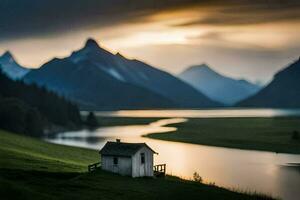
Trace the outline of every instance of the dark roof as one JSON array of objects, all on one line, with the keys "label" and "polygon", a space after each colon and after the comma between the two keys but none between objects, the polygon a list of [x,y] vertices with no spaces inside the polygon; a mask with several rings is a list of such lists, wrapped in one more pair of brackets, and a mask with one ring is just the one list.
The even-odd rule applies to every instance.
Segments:
[{"label": "dark roof", "polygon": [[101,149],[99,153],[102,155],[119,156],[125,156],[125,157],[134,155],[137,151],[144,147],[146,147],[152,151],[153,153],[157,153],[149,147],[146,143],[132,143],[114,142],[107,142],[103,148]]}]

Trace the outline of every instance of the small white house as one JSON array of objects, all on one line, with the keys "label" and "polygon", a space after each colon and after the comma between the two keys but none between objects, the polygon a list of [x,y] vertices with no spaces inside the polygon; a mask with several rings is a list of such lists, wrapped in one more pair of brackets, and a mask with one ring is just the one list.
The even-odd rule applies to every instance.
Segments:
[{"label": "small white house", "polygon": [[151,177],[154,175],[153,168],[153,154],[158,154],[153,150],[145,143],[124,143],[117,139],[117,142],[107,142],[104,147],[100,150],[101,162],[101,168],[104,170],[116,173],[123,175],[126,175],[134,177],[142,177],[146,176]]}]

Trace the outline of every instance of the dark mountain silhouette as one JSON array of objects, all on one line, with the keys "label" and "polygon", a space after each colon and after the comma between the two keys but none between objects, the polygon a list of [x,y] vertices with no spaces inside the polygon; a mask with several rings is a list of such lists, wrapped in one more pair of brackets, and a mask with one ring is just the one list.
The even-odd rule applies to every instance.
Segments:
[{"label": "dark mountain silhouette", "polygon": [[30,70],[27,68],[23,67],[16,62],[12,54],[8,51],[1,56],[0,57],[0,70],[5,74],[12,79],[17,80],[15,79],[20,79],[26,75]]},{"label": "dark mountain silhouette", "polygon": [[95,66],[91,64],[88,60],[80,61],[80,64],[76,64],[68,59],[54,59],[37,70],[32,70],[25,78],[26,83],[36,83],[69,98],[76,102],[80,107],[82,109],[90,110],[105,109],[109,110],[114,109],[129,109],[153,107],[166,107],[174,104],[169,100],[164,98],[152,92],[128,83],[123,83],[104,73]]},{"label": "dark mountain silhouette", "polygon": [[289,65],[287,68],[286,68],[276,74],[273,79],[268,85],[255,95],[248,98],[248,99],[244,100],[237,104],[237,106],[246,107],[259,107],[282,108],[300,108],[300,59]]},{"label": "dark mountain silhouette", "polygon": [[228,105],[231,105],[256,93],[260,88],[260,87],[245,80],[238,80],[227,77],[220,74],[213,70],[205,64],[190,67],[184,71],[178,76],[185,81],[191,85],[195,88],[204,93],[205,95],[214,100]]},{"label": "dark mountain silhouette", "polygon": [[44,86],[76,101],[82,109],[125,109],[148,108],[193,107],[206,107],[217,106],[218,104],[212,101],[190,86],[177,78],[163,71],[157,69],[137,60],[130,60],[119,54],[115,55],[102,48],[93,40],[89,38],[83,48],[78,51],[72,53],[70,57],[62,59],[55,59],[47,63],[37,70],[33,70],[25,76],[24,80],[29,83],[36,83]]}]

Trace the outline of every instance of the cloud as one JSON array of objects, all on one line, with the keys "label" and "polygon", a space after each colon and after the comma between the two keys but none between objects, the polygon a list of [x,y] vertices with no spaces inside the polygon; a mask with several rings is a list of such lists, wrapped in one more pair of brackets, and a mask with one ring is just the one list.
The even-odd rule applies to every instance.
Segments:
[{"label": "cloud", "polygon": [[177,26],[189,26],[198,24],[221,25],[264,23],[272,21],[300,19],[299,5],[298,0],[289,0],[285,1],[273,0],[241,0],[239,1],[229,0],[135,0],[45,0],[41,1],[33,0],[0,0],[0,41],[11,39],[31,37],[41,37],[85,29],[108,27],[118,24],[143,22],[148,19],[147,17],[160,12],[166,12],[171,10],[194,9],[210,8],[212,12],[208,14],[206,18],[201,18],[181,24],[177,24]]},{"label": "cloud", "polygon": [[231,26],[250,25],[279,22],[286,21],[300,21],[300,2],[298,1],[240,1],[240,3],[236,3],[220,5],[215,5],[214,9],[211,9],[205,13],[205,16],[201,15],[191,20],[182,23],[174,24],[172,26],[180,26],[182,27],[199,25],[222,26]]},{"label": "cloud", "polygon": [[133,58],[143,59],[148,62],[174,73],[182,70],[184,66],[208,62],[222,72],[235,77],[249,77],[252,81],[270,79],[273,73],[295,58],[299,56],[300,40],[298,31],[300,26],[300,0],[294,0],[0,0],[0,51],[11,50],[22,64],[36,67],[55,56],[63,57],[69,55],[71,51],[80,48],[87,37],[93,37],[99,41],[101,45],[115,51],[119,51]]},{"label": "cloud", "polygon": [[69,0],[45,0],[41,1],[33,0],[0,0],[0,40],[15,38],[30,37],[53,34],[65,32],[75,31],[79,29],[87,29],[95,27],[99,27],[112,26],[119,23],[143,21],[145,17],[162,10],[172,9],[183,6],[186,4],[190,4],[194,1],[190,0],[183,1],[181,0],[162,0],[158,1],[150,0]]}]

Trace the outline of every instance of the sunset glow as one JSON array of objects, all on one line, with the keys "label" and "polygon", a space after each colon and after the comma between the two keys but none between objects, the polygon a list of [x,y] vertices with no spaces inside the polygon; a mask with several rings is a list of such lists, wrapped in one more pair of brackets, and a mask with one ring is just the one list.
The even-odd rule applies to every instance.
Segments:
[{"label": "sunset glow", "polygon": [[[13,51],[19,62],[24,65],[35,68],[53,57],[67,57],[71,51],[81,48],[87,37],[93,37],[105,48],[116,53],[120,52],[127,57],[140,59],[172,73],[178,73],[188,66],[205,62],[210,64],[220,72],[239,78],[247,78],[253,81],[269,81],[273,73],[286,64],[289,60],[297,58],[300,47],[300,39],[298,31],[300,27],[300,20],[298,6],[288,7],[288,5],[264,4],[259,3],[255,4],[248,3],[242,4],[235,3],[223,5],[218,2],[212,3],[180,4],[174,7],[151,10],[137,12],[135,17],[130,13],[123,18],[128,20],[102,25],[102,17],[87,26],[69,31],[60,31],[45,35],[39,33],[37,37],[19,37],[15,39],[1,40],[0,53],[9,50]],[[119,20],[116,16],[110,16],[106,21]],[[165,60],[169,56],[178,58],[175,63],[172,59]],[[264,70],[257,73],[261,66],[264,66]],[[215,59],[214,51],[219,58]],[[280,53],[284,49],[284,54]]]}]

